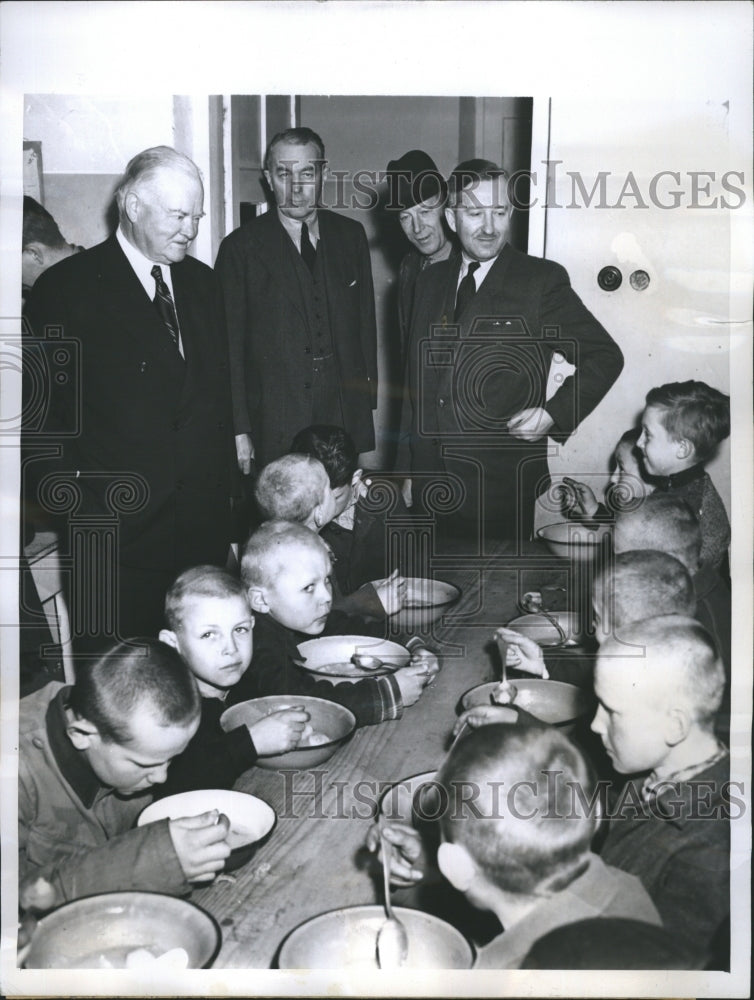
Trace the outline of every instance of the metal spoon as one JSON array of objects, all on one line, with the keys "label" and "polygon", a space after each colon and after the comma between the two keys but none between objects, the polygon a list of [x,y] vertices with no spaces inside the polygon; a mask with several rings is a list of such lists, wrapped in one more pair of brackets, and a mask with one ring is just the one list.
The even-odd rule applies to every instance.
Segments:
[{"label": "metal spoon", "polygon": [[380,927],[376,942],[376,954],[379,969],[391,969],[398,968],[404,964],[408,954],[408,935],[404,924],[394,916],[390,895],[390,875],[391,845],[381,832],[381,840],[383,863],[383,875],[386,919]]},{"label": "metal spoon", "polygon": [[351,658],[351,662],[359,668],[369,671],[374,671],[382,669],[393,672],[398,669],[398,664],[386,663],[376,656],[355,652]]},{"label": "metal spoon", "polygon": [[491,697],[493,703],[500,704],[512,704],[516,698],[517,690],[514,685],[507,680],[507,651],[509,644],[505,638],[496,633],[495,637],[502,663],[502,671],[501,682],[497,690],[501,695],[505,694],[509,700],[505,702],[498,700],[493,693]]},{"label": "metal spoon", "polygon": [[530,595],[526,594],[519,603],[520,608],[528,613],[535,614],[541,614],[556,630],[559,637],[559,641],[558,645],[566,645],[569,641],[567,636],[559,621],[541,604],[541,600],[537,602],[530,599]]}]

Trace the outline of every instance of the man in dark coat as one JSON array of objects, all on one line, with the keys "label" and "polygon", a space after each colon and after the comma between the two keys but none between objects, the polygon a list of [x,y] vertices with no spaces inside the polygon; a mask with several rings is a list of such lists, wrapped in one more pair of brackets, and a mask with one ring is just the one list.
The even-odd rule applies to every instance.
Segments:
[{"label": "man in dark coat", "polygon": [[[559,264],[517,252],[508,242],[510,207],[505,174],[489,160],[463,162],[451,175],[446,220],[461,244],[462,254],[427,268],[417,279],[407,366],[410,405],[406,408],[398,466],[412,479],[414,503],[432,508],[432,491],[444,510],[455,510],[451,530],[474,536],[476,548],[482,526],[486,538],[528,539],[532,534],[535,498],[548,488],[547,438],[562,443],[597,405],[618,376],[624,363],[620,349],[572,290],[567,273]],[[559,387],[550,400],[544,399],[553,352],[559,352],[576,367],[575,375],[559,379]],[[403,492],[408,501],[412,491],[407,484]]]},{"label": "man in dark coat", "polygon": [[114,635],[158,634],[165,590],[178,571],[199,563],[225,564],[231,535],[230,500],[234,460],[227,356],[222,297],[212,269],[186,255],[203,213],[203,186],[194,162],[166,146],[142,151],[129,164],[117,192],[120,221],[117,233],[98,246],[68,258],[46,271],[36,282],[27,302],[27,317],[34,337],[30,337],[26,360],[31,371],[50,363],[51,373],[44,400],[44,417],[28,433],[24,478],[27,497],[52,512],[69,515],[61,537],[76,646],[96,649]]},{"label": "man in dark coat", "polygon": [[360,453],[372,450],[375,442],[372,411],[376,404],[377,380],[376,329],[371,264],[365,232],[360,224],[319,207],[325,168],[324,147],[319,136],[308,128],[295,128],[275,135],[266,151],[264,175],[275,197],[275,208],[233,232],[222,242],[215,266],[223,288],[227,316],[238,465],[245,474],[253,458],[261,466],[285,454],[290,441],[299,430],[315,422],[346,427]]}]

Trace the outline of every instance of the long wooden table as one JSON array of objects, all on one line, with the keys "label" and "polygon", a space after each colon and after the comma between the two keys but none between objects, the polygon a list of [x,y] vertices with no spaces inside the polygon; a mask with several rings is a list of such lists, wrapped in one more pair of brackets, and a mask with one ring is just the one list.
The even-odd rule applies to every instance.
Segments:
[{"label": "long wooden table", "polygon": [[363,846],[381,792],[400,778],[438,768],[447,750],[460,696],[470,687],[499,677],[499,666],[492,638],[494,628],[517,615],[517,597],[544,580],[564,580],[564,563],[534,545],[516,558],[505,545],[490,557],[449,557],[433,560],[433,576],[456,583],[463,590],[461,599],[432,630],[426,641],[441,653],[442,671],[417,704],[405,710],[401,720],[361,729],[316,771],[276,772],[253,768],[241,777],[235,787],[265,799],[278,813],[277,825],[247,865],[235,873],[232,881],[225,875],[209,887],[193,892],[192,899],[215,916],[222,929],[223,941],[214,968],[273,968],[282,939],[297,925],[321,912],[345,906],[381,902],[381,892],[375,880],[375,863]]}]

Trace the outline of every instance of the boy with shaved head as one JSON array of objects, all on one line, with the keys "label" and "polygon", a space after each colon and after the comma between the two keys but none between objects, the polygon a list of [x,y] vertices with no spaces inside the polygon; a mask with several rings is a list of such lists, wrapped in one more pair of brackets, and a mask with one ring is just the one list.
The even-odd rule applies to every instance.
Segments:
[{"label": "boy with shaved head", "polygon": [[605,861],[639,877],[652,897],[667,928],[692,950],[704,949],[729,912],[730,816],[726,789],[729,776],[729,751],[715,737],[714,724],[726,678],[713,640],[697,621],[681,616],[665,616],[621,628],[620,638],[610,638],[601,646],[595,670],[595,692],[599,705],[592,725],[618,773],[640,776],[627,782],[613,816],[601,854]]}]

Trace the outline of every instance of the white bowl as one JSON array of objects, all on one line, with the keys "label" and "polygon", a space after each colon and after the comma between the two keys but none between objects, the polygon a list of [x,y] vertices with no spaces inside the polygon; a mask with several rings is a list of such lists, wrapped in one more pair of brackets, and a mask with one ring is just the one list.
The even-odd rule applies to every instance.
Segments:
[{"label": "white bowl", "polygon": [[428,631],[431,626],[439,620],[449,607],[459,600],[461,593],[460,589],[454,585],[445,581],[435,579],[406,577],[407,588],[404,606],[392,616],[391,620],[401,631],[415,633]]},{"label": "white bowl", "polygon": [[[369,677],[384,676],[398,668],[407,665],[410,659],[410,653],[406,648],[398,643],[369,636],[351,635],[327,636],[302,642],[298,647],[304,669],[337,683],[344,681],[356,682]],[[355,652],[375,656],[387,664],[387,667],[371,670],[358,667],[350,659]]]},{"label": "white bowl", "polygon": [[220,718],[221,727],[227,732],[241,725],[252,725],[271,713],[293,705],[301,705],[310,716],[310,724],[314,732],[321,733],[330,737],[329,742],[309,747],[300,747],[283,754],[258,758],[254,765],[266,769],[293,768],[304,769],[314,767],[329,759],[335,751],[352,733],[356,726],[356,718],[349,709],[334,702],[310,696],[292,695],[272,695],[244,701],[226,710]]},{"label": "white bowl", "polygon": [[510,621],[507,626],[520,634],[529,638],[542,647],[569,646],[577,645],[584,637],[581,627],[580,617],[576,612],[562,611],[549,611],[548,615],[558,623],[565,633],[566,639],[564,643],[557,629],[552,622],[542,613],[533,613],[525,614]]},{"label": "white bowl", "polygon": [[[125,968],[127,955],[137,950],[146,949],[157,957],[175,948],[183,948],[188,956],[188,968],[196,969],[208,967],[219,949],[221,938],[220,928],[208,913],[189,901],[157,893],[133,891],[109,893],[86,897],[64,905],[41,919],[35,930],[25,965],[29,969],[92,969]],[[160,968],[159,962],[154,968],[156,974]]]},{"label": "white bowl", "polygon": [[[279,969],[348,969],[377,970],[376,951],[377,934],[386,917],[383,906],[370,905],[343,908],[316,916],[297,927],[283,942],[278,963]],[[406,928],[409,941],[408,955],[403,969],[470,969],[474,957],[472,947],[460,932],[444,921],[423,911],[394,906],[394,912]]]},{"label": "white bowl", "polygon": [[553,554],[576,561],[590,561],[600,552],[604,537],[610,538],[612,533],[611,524],[602,524],[595,527],[588,527],[576,521],[566,521],[551,524],[544,526],[537,531],[537,537],[544,541]]},{"label": "white bowl", "polygon": [[232,852],[225,865],[225,870],[230,871],[246,863],[253,854],[255,844],[269,833],[276,821],[275,811],[263,800],[246,793],[222,789],[200,789],[168,796],[153,803],[145,808],[139,816],[137,825],[143,825],[165,819],[175,819],[196,816],[214,809],[227,816],[230,822],[228,841]]}]

